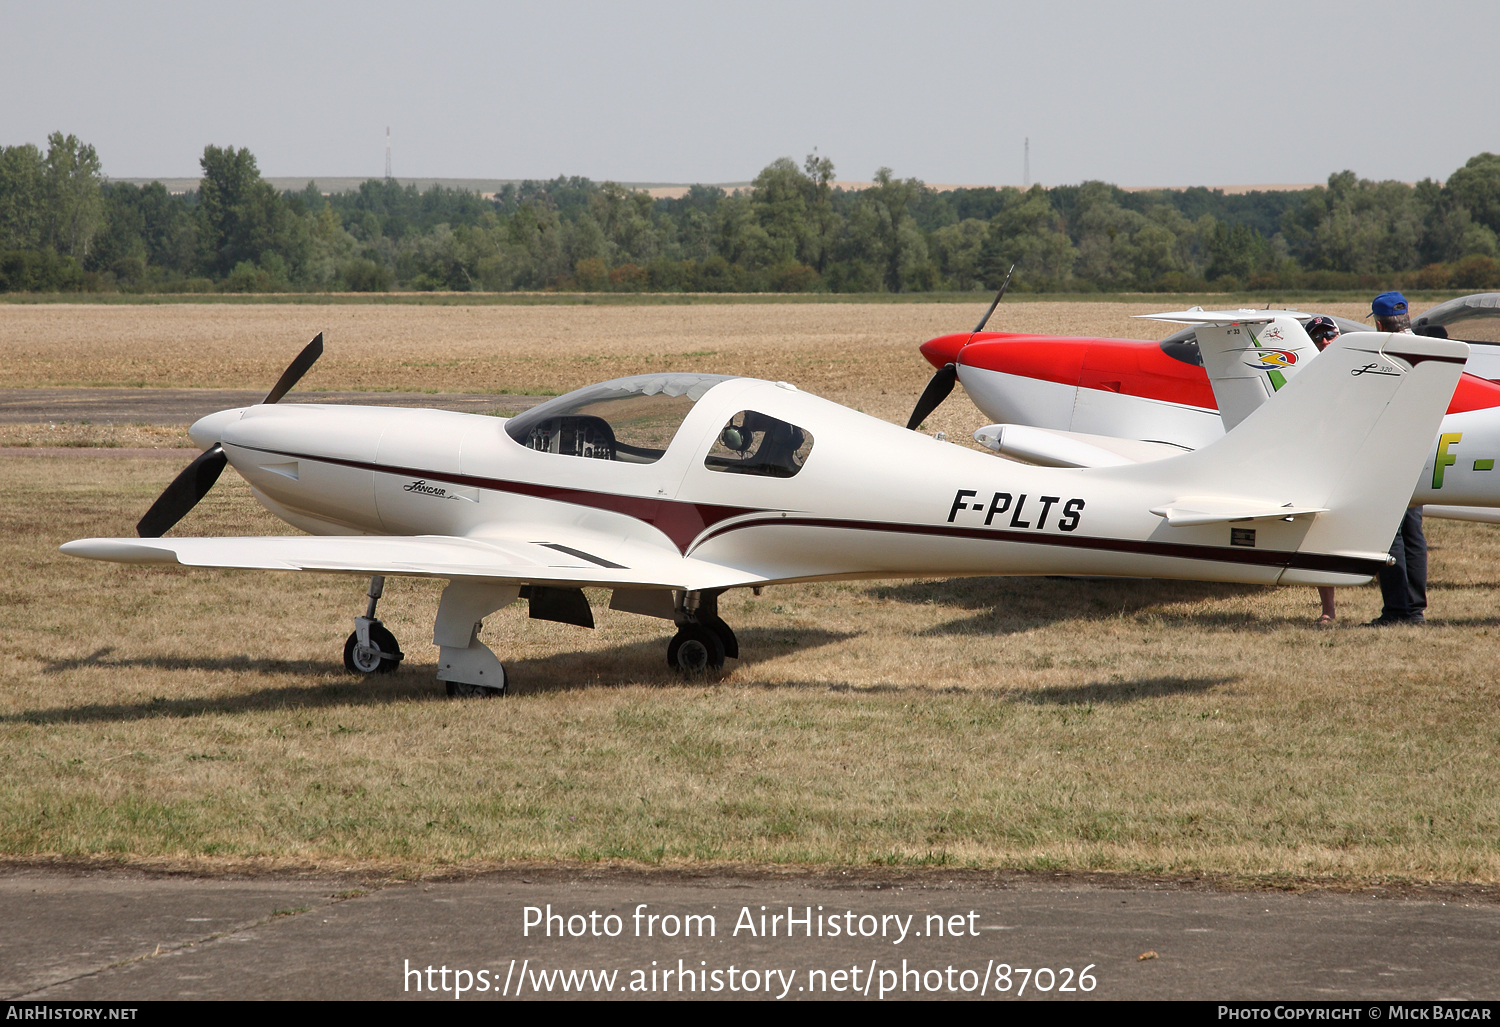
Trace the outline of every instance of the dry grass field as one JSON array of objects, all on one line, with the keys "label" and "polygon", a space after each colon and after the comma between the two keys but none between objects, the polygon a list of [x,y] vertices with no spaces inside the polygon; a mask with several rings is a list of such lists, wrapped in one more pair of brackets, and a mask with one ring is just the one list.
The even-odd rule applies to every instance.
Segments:
[{"label": "dry grass field", "polygon": [[[1317,632],[1315,591],[1173,582],[985,579],[796,586],[725,595],[720,610],[740,635],[743,656],[718,680],[684,684],[665,670],[666,623],[596,610],[596,631],[528,620],[520,605],[490,617],[483,637],[507,661],[515,694],[503,700],[455,702],[441,697],[430,639],[436,584],[392,580],[381,611],[410,656],[399,673],[366,683],[343,672],[339,648],[362,604],[363,582],[352,578],[133,568],[66,560],[54,547],[75,536],[124,534],[177,468],[172,461],[83,456],[0,458],[0,560],[0,852],[18,858],[112,859],[168,866],[294,865],[417,873],[515,860],[937,865],[1225,875],[1255,881],[1500,880],[1500,718],[1492,670],[1500,653],[1500,531],[1432,520],[1431,611],[1426,629],[1359,629],[1380,606],[1375,588],[1341,590],[1342,626]],[[900,421],[929,373],[912,349],[922,338],[976,321],[979,309],[948,306],[671,308],[9,308],[0,313],[4,384],[268,385],[304,337],[326,329],[331,347],[308,386],[561,391],[583,381],[669,365],[779,377]],[[1144,335],[1126,304],[1003,308],[1007,328]],[[190,535],[281,531],[231,472],[177,531]],[[952,437],[980,423],[957,393],[941,414]]]}]

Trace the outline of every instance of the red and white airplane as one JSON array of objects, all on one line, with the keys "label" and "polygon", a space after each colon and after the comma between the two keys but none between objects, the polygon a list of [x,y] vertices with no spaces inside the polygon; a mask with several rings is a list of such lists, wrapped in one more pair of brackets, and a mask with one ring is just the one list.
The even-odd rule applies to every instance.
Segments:
[{"label": "red and white airplane", "polygon": [[[478,636],[483,618],[525,596],[533,617],[593,626],[584,587],[612,589],[611,608],[670,620],[679,628],[667,649],[668,664],[688,673],[716,669],[739,652],[734,633],[717,614],[717,598],[726,589],[804,581],[954,575],[1112,575],[1328,585],[1362,584],[1387,563],[1386,549],[1408,500],[1403,483],[1415,477],[1469,352],[1462,342],[1365,332],[1346,336],[1237,428],[1199,450],[1146,464],[1080,469],[1027,466],[937,441],[777,382],[704,374],[654,374],[589,385],[506,420],[444,411],[278,403],[322,352],[316,338],[261,404],[210,414],[190,428],[203,453],[170,484],[137,527],[142,538],[84,538],[61,547],[69,555],[126,563],[298,571],[369,576],[369,606],[344,645],[346,666],[364,674],[394,669],[404,654],[375,614],[387,575],[446,579],[432,636],[450,695],[498,694],[505,690],[505,668]],[[207,492],[227,464],[239,471],[263,507],[308,535],[240,538],[164,537]],[[1267,459],[1266,437],[1322,438]],[[1356,373],[1374,361],[1386,371]]]},{"label": "red and white airplane", "polygon": [[[998,332],[962,333],[931,339],[920,351],[939,370],[913,413],[912,427],[928,415],[958,381],[981,412],[996,422],[975,433],[981,444],[1012,458],[1047,466],[1088,467],[1151,460],[1208,446],[1307,366],[1318,354],[1302,327],[1314,313],[1264,310],[1208,311],[1197,309],[1151,316],[1189,326],[1161,341],[1067,337]],[[1410,504],[1423,505],[1430,516],[1500,522],[1500,474],[1493,469],[1500,454],[1500,381],[1500,346],[1487,340],[1470,341],[1469,373],[1462,374],[1417,480]],[[1441,325],[1452,331],[1489,335],[1481,319],[1500,317],[1500,294],[1480,294],[1447,302],[1415,319],[1418,331]],[[1361,323],[1335,318],[1344,333],[1368,332]],[[1294,446],[1299,440],[1277,430],[1264,439]]]}]

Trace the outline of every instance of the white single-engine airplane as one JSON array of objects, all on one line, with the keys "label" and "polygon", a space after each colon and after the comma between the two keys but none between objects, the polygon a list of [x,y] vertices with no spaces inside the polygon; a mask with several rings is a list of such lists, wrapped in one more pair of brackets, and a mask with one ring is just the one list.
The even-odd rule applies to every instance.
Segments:
[{"label": "white single-engine airplane", "polygon": [[[506,420],[443,411],[277,403],[321,354],[321,335],[306,348],[262,404],[210,414],[189,429],[204,452],[170,484],[137,527],[142,538],[98,538],[66,543],[63,553],[115,562],[345,573],[371,577],[368,608],[344,646],[347,667],[363,674],[392,670],[404,655],[375,615],[386,575],[445,579],[434,630],[441,679],[452,695],[503,694],[506,671],[478,635],[484,617],[526,595],[533,617],[593,626],[583,587],[612,588],[611,608],[675,621],[668,663],[686,673],[717,669],[739,650],[733,632],[717,615],[717,598],[725,589],[802,581],[954,575],[1112,575],[1331,585],[1362,584],[1388,562],[1385,552],[1469,350],[1462,342],[1368,333],[1346,336],[1236,429],[1201,450],[1145,464],[1081,469],[1026,466],[935,440],[776,382],[703,374],[649,374],[587,386]],[[160,538],[200,501],[227,462],[237,469],[264,507],[311,537]],[[1267,446],[1267,438],[1319,439],[1319,445]]]}]

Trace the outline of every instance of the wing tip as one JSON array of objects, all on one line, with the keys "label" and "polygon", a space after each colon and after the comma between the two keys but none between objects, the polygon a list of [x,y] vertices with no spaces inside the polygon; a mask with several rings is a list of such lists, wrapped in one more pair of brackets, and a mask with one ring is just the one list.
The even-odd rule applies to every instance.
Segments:
[{"label": "wing tip", "polygon": [[107,538],[88,538],[71,541],[60,546],[59,551],[66,555],[82,558],[124,563],[179,563],[176,554],[172,550],[150,545],[148,541],[137,539]]}]

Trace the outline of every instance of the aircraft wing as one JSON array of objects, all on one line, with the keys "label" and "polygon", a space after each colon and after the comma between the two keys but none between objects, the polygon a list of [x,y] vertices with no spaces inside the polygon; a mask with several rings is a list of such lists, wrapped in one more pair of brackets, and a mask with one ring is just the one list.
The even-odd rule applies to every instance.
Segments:
[{"label": "aircraft wing", "polygon": [[184,538],[93,538],[68,542],[60,548],[67,555],[122,563],[173,564],[195,567],[305,571],[470,580],[569,587],[648,587],[699,590],[762,583],[763,576],[616,538],[570,534],[559,538],[556,531],[538,527],[535,531],[502,537],[404,536],[296,536]]}]

